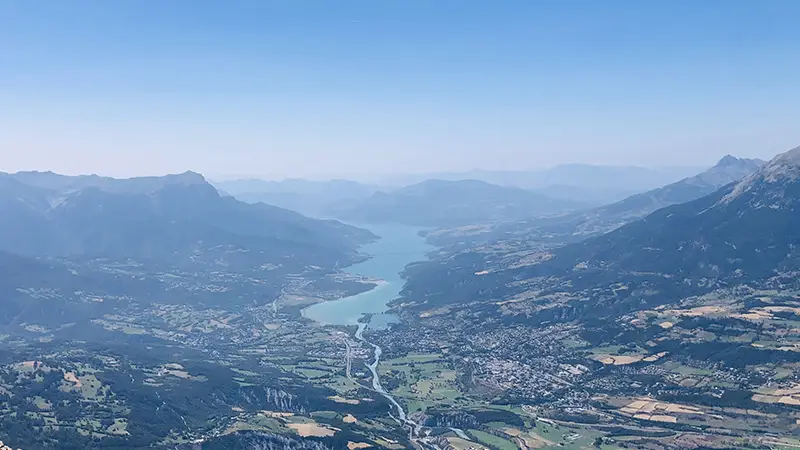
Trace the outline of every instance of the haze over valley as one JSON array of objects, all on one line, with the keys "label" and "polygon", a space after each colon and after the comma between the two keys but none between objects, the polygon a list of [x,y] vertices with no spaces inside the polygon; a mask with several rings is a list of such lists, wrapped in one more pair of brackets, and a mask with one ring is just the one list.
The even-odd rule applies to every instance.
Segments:
[{"label": "haze over valley", "polygon": [[[472,180],[429,180],[403,187],[370,186],[351,181],[230,181],[212,185],[198,173],[125,179],[36,172],[0,173],[0,257],[4,308],[0,320],[9,360],[3,369],[7,436],[31,447],[181,446],[192,441],[204,447],[273,445],[324,448],[403,445],[446,449],[465,441],[474,446],[587,445],[695,448],[700,441],[710,448],[792,442],[782,430],[794,426],[792,312],[797,306],[795,208],[800,149],[794,149],[767,162],[728,156],[696,175],[603,206],[550,197],[536,190]],[[316,219],[259,200],[261,196],[305,205]],[[715,431],[706,416],[725,422],[726,432]],[[767,436],[752,435],[754,419]],[[9,413],[20,408],[31,411],[25,417]]]},{"label": "haze over valley", "polygon": [[784,450],[800,448],[800,159],[798,65],[800,3],[785,0],[684,2],[362,2],[104,2],[73,0],[50,2],[0,1],[0,173],[0,450],[162,449],[167,450],[590,450]]}]

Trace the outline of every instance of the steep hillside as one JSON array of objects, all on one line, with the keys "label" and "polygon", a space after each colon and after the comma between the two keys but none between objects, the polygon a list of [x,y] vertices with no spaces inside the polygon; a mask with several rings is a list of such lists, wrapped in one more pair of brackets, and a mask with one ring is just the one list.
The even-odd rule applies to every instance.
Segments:
[{"label": "steep hillside", "polygon": [[219,263],[232,264],[254,259],[291,264],[314,264],[324,266],[352,259],[357,246],[374,238],[371,233],[333,221],[314,220],[288,210],[262,204],[251,205],[220,195],[201,175],[188,172],[180,175],[120,180],[97,177],[66,177],[49,173],[25,173],[0,175],[0,250],[30,256],[131,258],[156,260],[172,264],[185,264],[222,259]]},{"label": "steep hillside", "polygon": [[577,232],[581,234],[606,231],[615,227],[643,217],[661,208],[672,205],[688,202],[710,194],[730,183],[740,180],[758,169],[764,162],[760,160],[737,158],[727,154],[716,165],[699,174],[659,188],[629,197],[618,202],[589,211],[576,227]]},{"label": "steep hillside", "polygon": [[[401,354],[446,348],[455,361],[470,361],[464,371],[479,391],[533,406],[525,409],[557,421],[633,428],[662,429],[665,441],[652,435],[638,446],[626,438],[622,446],[661,449],[775,448],[784,446],[770,440],[758,445],[736,440],[752,437],[753,423],[764,433],[783,433],[796,427],[800,354],[800,250],[800,151],[800,147],[776,157],[756,172],[699,199],[667,207],[601,236],[564,246],[531,243],[523,237],[439,252],[436,259],[407,267],[408,282],[392,311],[404,318],[404,327],[393,328],[385,343],[409,343]],[[702,434],[702,440],[678,442],[690,433]],[[769,425],[761,416],[775,419]]]},{"label": "steep hillside", "polygon": [[575,242],[590,236],[599,235],[641,218],[661,208],[694,200],[710,194],[728,184],[739,180],[752,173],[765,163],[761,160],[738,158],[728,155],[723,158],[714,166],[699,174],[659,188],[631,196],[611,204],[550,217],[539,217],[514,223],[505,223],[466,234],[461,230],[440,230],[431,236],[432,240],[441,245],[450,245],[460,243],[473,246],[488,242],[508,239],[521,240],[537,245]]},{"label": "steep hillside", "polygon": [[298,179],[289,179],[281,181],[269,181],[257,179],[242,179],[236,180],[214,182],[215,187],[242,201],[250,203],[264,203],[299,212],[314,217],[328,217],[332,211],[344,204],[360,201],[379,191],[377,187],[348,180],[339,180],[317,181]]},{"label": "steep hillside", "polygon": [[672,277],[740,279],[744,280],[769,276],[781,271],[798,269],[798,246],[800,239],[800,147],[776,157],[756,172],[735,183],[697,200],[665,208],[607,234],[556,250],[552,263],[565,267],[579,264],[587,270],[596,268],[643,273],[654,273]]},{"label": "steep hillside", "polygon": [[[717,287],[764,280],[775,275],[791,273],[800,267],[800,207],[800,148],[777,157],[747,177],[696,200],[666,207],[608,233],[564,245],[565,238],[549,231],[546,224],[536,229],[536,238],[531,238],[531,232],[507,233],[494,240],[469,247],[455,245],[440,259],[409,267],[405,295],[423,297],[430,304],[476,301],[519,295],[543,289],[561,292],[589,292],[587,299],[608,294],[611,303],[624,298],[660,302],[674,295],[688,295]],[[582,306],[591,312],[591,301]],[[636,306],[623,304],[621,310]]]}]

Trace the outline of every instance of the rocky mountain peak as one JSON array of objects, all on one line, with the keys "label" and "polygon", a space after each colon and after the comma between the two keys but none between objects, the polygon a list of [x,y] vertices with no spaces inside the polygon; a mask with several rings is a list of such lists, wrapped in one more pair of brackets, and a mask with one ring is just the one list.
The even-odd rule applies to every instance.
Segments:
[{"label": "rocky mountain peak", "polygon": [[785,165],[800,166],[800,146],[775,157],[769,164],[776,163]]},{"label": "rocky mountain peak", "polygon": [[796,181],[800,176],[800,146],[789,151],[779,155],[774,158],[759,171],[755,175],[767,182],[774,183],[782,181]]},{"label": "rocky mountain peak", "polygon": [[733,156],[729,154],[728,154],[721,158],[714,167],[724,167],[733,166],[738,164],[742,161],[740,159]]},{"label": "rocky mountain peak", "polygon": [[182,173],[178,174],[167,175],[165,178],[170,182],[177,184],[207,184],[207,181],[203,175],[199,173],[191,171],[187,171]]},{"label": "rocky mountain peak", "polygon": [[741,169],[753,171],[767,162],[759,159],[749,158],[739,158],[728,154],[722,158],[711,168],[708,170],[726,170],[730,169],[737,170]]},{"label": "rocky mountain peak", "polygon": [[721,203],[728,203],[740,197],[744,194],[753,191],[758,187],[762,187],[765,183],[770,185],[791,184],[795,183],[800,177],[800,146],[784,153],[780,154],[775,157],[754,173],[746,177],[736,184],[729,194],[722,199]]},{"label": "rocky mountain peak", "polygon": [[758,170],[765,162],[757,159],[739,158],[730,155],[726,155],[715,165],[697,176],[686,179],[685,182],[692,184],[698,183],[716,187],[721,187],[731,183],[742,179]]},{"label": "rocky mountain peak", "polygon": [[70,193],[89,188],[111,193],[151,193],[169,186],[185,186],[210,185],[201,174],[190,171],[162,176],[150,176],[119,179],[95,175],[66,176],[50,172],[19,172],[12,174],[4,174],[4,177],[13,179],[23,184],[62,193]]}]

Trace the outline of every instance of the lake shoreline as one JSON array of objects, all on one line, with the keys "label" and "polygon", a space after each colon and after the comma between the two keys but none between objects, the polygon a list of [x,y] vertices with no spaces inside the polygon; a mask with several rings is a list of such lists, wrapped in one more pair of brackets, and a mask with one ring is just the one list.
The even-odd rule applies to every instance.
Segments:
[{"label": "lake shoreline", "polygon": [[319,304],[334,302],[351,297],[363,294],[372,292],[388,285],[389,284],[386,280],[380,279],[371,279],[360,284],[367,285],[373,285],[370,289],[352,295],[348,295],[343,297],[332,299],[327,300],[323,299],[320,301],[309,305],[304,307],[300,310],[300,314],[302,318],[314,321],[317,321],[312,318],[307,316],[307,310]]},{"label": "lake shoreline", "polygon": [[436,248],[427,243],[424,237],[420,235],[420,228],[396,225],[383,225],[369,226],[357,225],[368,229],[382,238],[377,241],[363,246],[360,250],[371,256],[367,260],[344,269],[349,273],[375,284],[373,288],[367,291],[333,300],[328,300],[310,305],[300,311],[303,317],[325,325],[358,326],[366,313],[374,318],[380,318],[378,326],[387,326],[391,323],[398,323],[400,318],[390,313],[390,302],[398,298],[405,284],[402,274],[407,266],[412,263],[427,260],[429,252]]}]

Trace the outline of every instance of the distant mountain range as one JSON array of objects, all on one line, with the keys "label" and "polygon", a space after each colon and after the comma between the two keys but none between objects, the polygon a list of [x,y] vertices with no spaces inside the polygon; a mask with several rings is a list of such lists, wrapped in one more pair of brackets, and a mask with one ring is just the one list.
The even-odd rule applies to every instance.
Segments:
[{"label": "distant mountain range", "polygon": [[[403,295],[408,299],[422,299],[414,307],[423,310],[454,303],[467,304],[488,299],[507,299],[519,295],[534,303],[539,296],[561,299],[561,294],[568,293],[577,299],[542,313],[538,320],[581,318],[588,319],[601,315],[625,314],[714,290],[738,285],[799,287],[797,275],[800,271],[800,147],[764,163],[727,157],[707,172],[651,193],[660,203],[689,198],[756,166],[755,171],[710,193],[686,202],[667,206],[606,233],[590,237],[554,233],[540,220],[497,227],[479,238],[469,237],[469,227],[435,231],[432,239],[447,246],[438,259],[409,266],[406,270],[408,278]],[[632,201],[640,212],[640,203]]]},{"label": "distant mountain range", "polygon": [[357,246],[375,237],[371,233],[333,221],[323,221],[307,218],[295,212],[263,204],[253,205],[220,195],[201,175],[191,172],[163,177],[132,178],[123,180],[93,176],[69,177],[51,173],[23,172],[14,174],[0,174],[0,250],[33,257],[94,258],[98,257],[136,259],[180,265],[191,265],[199,262],[231,265],[272,262],[300,267],[304,264],[331,265],[352,260]]},{"label": "distant mountain range", "polygon": [[[629,272],[663,274],[680,280],[687,278],[698,280],[703,278],[724,279],[743,281],[750,279],[768,277],[780,271],[795,271],[800,269],[800,147],[775,158],[755,172],[734,183],[696,200],[661,209],[641,220],[633,222],[610,233],[556,250],[552,263],[567,268],[580,266],[582,270],[611,270]],[[753,162],[724,159],[717,167],[721,169]],[[708,175],[700,178],[709,183],[724,182],[725,178]]]},{"label": "distant mountain range", "polygon": [[436,173],[379,177],[370,183],[339,179],[322,181],[299,179],[272,181],[250,178],[213,181],[214,186],[224,193],[246,202],[253,203],[261,202],[293,210],[314,217],[329,217],[333,214],[354,205],[379,191],[392,192],[405,187],[431,180],[452,181],[476,180],[499,186],[528,190],[550,198],[588,206],[604,205],[643,191],[667,184],[696,173],[702,169],[690,167],[681,167],[654,169],[638,167],[610,166],[599,166],[580,164],[569,164],[541,170],[523,171],[485,171],[479,170],[467,172]]},{"label": "distant mountain range", "polygon": [[701,173],[650,191],[634,195],[617,202],[591,210],[585,213],[575,228],[579,234],[588,234],[607,231],[621,225],[643,217],[663,207],[688,202],[712,193],[723,186],[741,179],[757,170],[763,165],[765,161],[754,159],[737,158],[727,154],[717,164]]},{"label": "distant mountain range", "polygon": [[[536,172],[470,172],[485,179],[498,180],[498,185],[479,179],[450,179],[465,174],[447,174],[447,179],[426,180],[400,188],[372,185],[346,180],[315,181],[298,179],[275,181],[249,179],[215,182],[217,189],[245,202],[271,204],[316,217],[334,217],[347,221],[366,223],[398,223],[430,227],[446,227],[485,223],[532,222],[499,226],[502,232],[519,232],[529,226],[541,229],[546,234],[585,236],[603,233],[647,215],[660,208],[699,198],[756,170],[764,161],[738,158],[727,155],[714,166],[700,173],[673,182],[674,177],[688,169],[658,170],[633,167],[566,165]],[[636,187],[649,186],[665,178],[672,182],[643,193],[625,196],[632,192],[642,192]],[[623,198],[600,207],[590,208],[607,200]],[[83,180],[97,185],[97,180]]]},{"label": "distant mountain range", "polygon": [[[564,411],[564,398],[577,399],[591,385],[591,403],[556,417],[583,424],[601,421],[570,418],[572,412],[596,410],[599,397],[637,399],[631,411],[632,425],[662,428],[670,441],[653,444],[653,448],[699,449],[697,441],[678,444],[672,438],[688,429],[689,416],[704,417],[693,430],[707,439],[701,448],[747,448],[749,444],[732,444],[729,424],[738,419],[728,415],[717,443],[708,445],[715,433],[706,420],[713,415],[751,408],[766,411],[783,421],[773,428],[779,433],[795,424],[797,365],[800,360],[798,330],[800,298],[800,147],[763,162],[726,157],[705,173],[600,209],[610,218],[627,223],[599,236],[553,234],[538,220],[475,244],[461,242],[477,226],[434,231],[450,235],[457,243],[439,250],[430,260],[406,266],[407,283],[392,309],[430,342],[452,342],[450,349],[466,359],[507,352],[507,359],[536,368],[531,373],[565,374],[564,367],[585,358],[581,365],[588,368],[572,386],[559,387],[535,402],[540,410]],[[650,402],[685,406],[690,414],[662,416],[642,414],[639,405]],[[511,378],[500,368],[508,398],[520,398],[516,385],[527,377]],[[614,416],[604,425],[621,426],[613,404],[606,404],[602,411]],[[749,435],[753,422],[748,417],[740,435]],[[636,217],[653,208],[660,208],[640,219]],[[584,240],[565,244],[566,237]],[[752,447],[773,447],[769,441]],[[535,351],[521,350],[538,345]]]},{"label": "distant mountain range", "polygon": [[379,190],[378,187],[347,180],[340,180],[318,181],[298,179],[291,179],[280,181],[271,181],[256,179],[241,179],[235,180],[212,182],[218,189],[242,201],[250,203],[256,203],[260,202],[292,210],[314,217],[328,217],[332,210],[347,204],[365,199]]},{"label": "distant mountain range", "polygon": [[[709,194],[754,172],[765,163],[761,160],[738,158],[727,155],[714,166],[698,174],[650,191],[634,195],[610,204],[594,208],[587,208],[573,212],[552,217],[539,217],[512,223],[499,224],[478,234],[455,238],[469,245],[488,241],[513,237],[531,243],[542,239],[548,242],[574,242],[590,236],[602,234],[626,224],[642,218],[661,208],[694,200]],[[441,246],[454,241],[445,233],[436,239]]]},{"label": "distant mountain range", "polygon": [[381,179],[379,184],[402,186],[418,183],[430,179],[453,181],[472,179],[507,187],[515,187],[539,192],[548,196],[598,205],[612,202],[628,196],[674,182],[703,170],[699,167],[680,167],[648,168],[632,166],[609,166],[582,164],[566,164],[545,169],[517,171],[493,171],[477,170],[465,172],[437,173],[392,176]]},{"label": "distant mountain range", "polygon": [[447,181],[443,180],[429,180],[389,192],[378,192],[364,200],[335,211],[335,216],[350,221],[368,223],[399,223],[418,226],[436,227],[519,220],[538,215],[557,213],[580,208],[584,205],[566,200],[558,200],[536,193],[517,188],[499,186],[476,180]]}]

